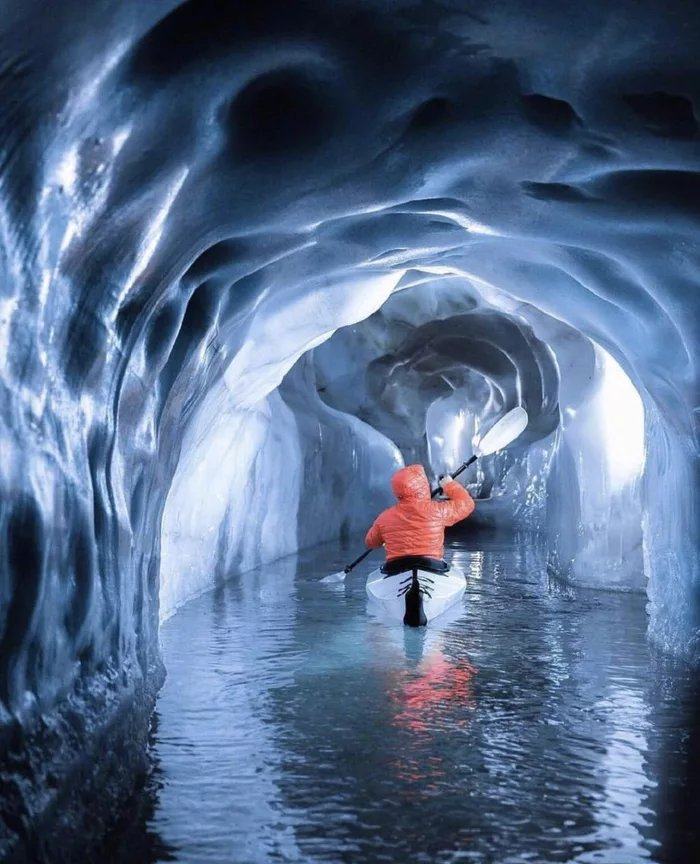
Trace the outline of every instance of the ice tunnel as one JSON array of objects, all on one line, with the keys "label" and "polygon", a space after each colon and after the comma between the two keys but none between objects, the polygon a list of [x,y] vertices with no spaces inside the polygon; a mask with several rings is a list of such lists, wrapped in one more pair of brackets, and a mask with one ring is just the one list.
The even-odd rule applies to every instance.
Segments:
[{"label": "ice tunnel", "polygon": [[[359,538],[371,517],[390,502],[388,478],[400,465],[421,461],[435,477],[470,456],[475,437],[510,407],[525,406],[531,422],[517,445],[485,459],[469,480],[481,526],[537,533],[546,542],[549,573],[566,584],[646,596],[651,650],[693,665],[700,661],[700,577],[698,573],[697,416],[700,16],[685,0],[574,4],[504,2],[221,2],[202,0],[80,4],[6,0],[0,25],[0,523],[2,530],[0,581],[0,723],[3,741],[2,847],[14,855],[37,827],[59,819],[67,846],[80,819],[82,792],[116,802],[136,769],[163,671],[158,642],[159,624],[187,601],[233,575],[333,538]],[[108,754],[96,770],[85,755],[100,748]],[[95,815],[89,831],[101,831],[109,816]]]}]

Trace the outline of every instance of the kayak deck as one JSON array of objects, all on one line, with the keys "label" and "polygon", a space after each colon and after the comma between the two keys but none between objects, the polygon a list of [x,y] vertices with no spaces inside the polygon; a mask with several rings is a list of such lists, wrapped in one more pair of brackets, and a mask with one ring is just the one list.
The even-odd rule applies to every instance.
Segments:
[{"label": "kayak deck", "polygon": [[[452,566],[447,573],[438,573],[416,570],[417,587],[413,582],[413,574],[411,570],[398,574],[387,576],[378,569],[369,574],[366,585],[366,590],[369,597],[381,610],[392,619],[416,626],[436,618],[460,600],[466,588],[466,579],[460,567]],[[416,588],[419,594],[425,621],[413,622],[411,601],[416,601]]]}]

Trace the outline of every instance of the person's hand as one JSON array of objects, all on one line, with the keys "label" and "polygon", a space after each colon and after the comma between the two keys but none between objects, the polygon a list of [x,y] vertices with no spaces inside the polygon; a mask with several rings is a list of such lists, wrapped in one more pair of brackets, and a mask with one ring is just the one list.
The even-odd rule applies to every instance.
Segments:
[{"label": "person's hand", "polygon": [[441,489],[444,490],[445,484],[450,482],[454,482],[454,480],[450,474],[445,474],[440,476],[438,482]]}]

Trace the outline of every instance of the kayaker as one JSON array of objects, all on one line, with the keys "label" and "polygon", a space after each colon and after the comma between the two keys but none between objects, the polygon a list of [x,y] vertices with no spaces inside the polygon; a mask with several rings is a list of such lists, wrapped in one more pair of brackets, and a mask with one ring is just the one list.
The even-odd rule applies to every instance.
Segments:
[{"label": "kayaker", "polygon": [[445,527],[454,525],[470,516],[475,508],[475,502],[467,490],[448,474],[440,478],[439,483],[448,500],[432,500],[430,486],[424,467],[415,463],[399,470],[392,476],[391,485],[399,503],[381,512],[366,535],[365,544],[371,548],[385,547],[387,563],[382,572],[391,572],[394,568],[389,565],[410,564],[412,559],[418,557],[443,564]]}]

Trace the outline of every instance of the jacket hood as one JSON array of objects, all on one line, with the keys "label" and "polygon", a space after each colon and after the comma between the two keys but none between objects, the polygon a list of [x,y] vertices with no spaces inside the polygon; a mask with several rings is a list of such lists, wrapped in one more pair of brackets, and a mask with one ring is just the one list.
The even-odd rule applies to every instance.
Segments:
[{"label": "jacket hood", "polygon": [[408,499],[417,500],[430,500],[430,486],[423,466],[419,464],[414,464],[403,468],[397,471],[393,476],[391,482],[392,489],[394,493],[399,500],[404,500]]}]

